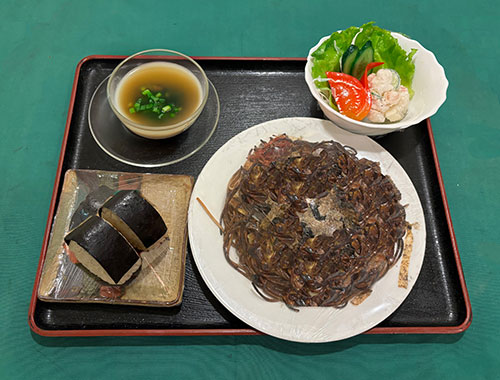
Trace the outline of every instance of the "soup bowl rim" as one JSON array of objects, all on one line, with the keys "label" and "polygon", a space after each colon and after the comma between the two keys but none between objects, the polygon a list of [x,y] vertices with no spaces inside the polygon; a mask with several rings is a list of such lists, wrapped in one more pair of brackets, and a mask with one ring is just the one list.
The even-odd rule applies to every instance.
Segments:
[{"label": "soup bowl rim", "polygon": [[[173,130],[183,126],[192,124],[196,118],[200,115],[206,104],[209,95],[208,78],[202,67],[193,59],[187,55],[177,51],[168,49],[146,49],[129,56],[119,63],[112,72],[108,80],[106,90],[106,94],[109,105],[113,111],[118,117],[126,120],[126,124],[128,124],[134,128],[147,131],[156,131],[156,132]],[[180,58],[186,58],[190,63],[194,64],[201,74],[202,80],[195,76],[196,80],[200,82],[202,99],[198,107],[192,112],[190,116],[174,124],[162,125],[157,125],[138,123],[132,120],[122,112],[119,109],[115,104],[114,97],[111,93],[111,85],[115,76],[124,65],[131,60],[137,58],[151,59],[156,63],[155,57],[158,62],[163,62],[165,57],[175,57],[176,55]],[[165,55],[146,55],[146,53],[151,53],[153,52],[173,53],[174,54],[169,56]],[[188,70],[194,75],[190,69],[186,68]]]}]

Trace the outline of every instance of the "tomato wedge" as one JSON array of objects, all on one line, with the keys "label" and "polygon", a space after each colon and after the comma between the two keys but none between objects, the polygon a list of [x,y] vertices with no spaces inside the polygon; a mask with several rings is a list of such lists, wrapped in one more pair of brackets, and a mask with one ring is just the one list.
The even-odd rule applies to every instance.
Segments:
[{"label": "tomato wedge", "polygon": [[340,113],[348,117],[359,121],[365,118],[368,114],[371,108],[372,101],[371,94],[368,90],[364,88],[360,81],[356,78],[348,74],[335,72],[326,72],[326,75],[329,80],[329,82],[333,97],[339,109]]}]

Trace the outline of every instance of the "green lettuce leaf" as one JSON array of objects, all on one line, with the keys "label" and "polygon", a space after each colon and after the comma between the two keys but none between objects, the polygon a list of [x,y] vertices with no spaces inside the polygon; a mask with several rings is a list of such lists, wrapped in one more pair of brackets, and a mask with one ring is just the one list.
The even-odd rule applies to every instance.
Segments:
[{"label": "green lettuce leaf", "polygon": [[[373,21],[365,24],[361,28],[351,27],[343,31],[333,33],[330,38],[323,43],[317,50],[312,53],[313,60],[312,75],[313,78],[326,78],[326,71],[340,71],[340,60],[343,54],[351,44],[352,41],[356,35],[354,43],[360,50],[368,40],[371,40],[374,51],[374,61],[379,62],[384,62],[384,65],[377,67],[374,71],[384,68],[390,68],[396,70],[401,78],[401,83],[409,89],[410,96],[414,95],[411,86],[415,70],[415,66],[412,60],[416,52],[415,48],[407,53],[399,44],[396,38],[392,37],[389,31],[383,29],[375,25]],[[329,86],[326,82],[320,82],[316,81],[316,86],[321,89]]]},{"label": "green lettuce leaf", "polygon": [[388,68],[396,70],[401,78],[401,82],[409,91],[411,97],[414,94],[411,86],[415,70],[415,66],[412,61],[417,49],[413,49],[408,53],[400,46],[396,38],[393,37],[390,32],[379,27],[370,22],[362,26],[362,31],[356,36],[355,45],[359,47],[363,46],[370,39],[374,50],[374,62],[384,62],[384,64],[376,68],[376,71],[382,68]]},{"label": "green lettuce leaf", "polygon": [[[330,38],[323,42],[312,54],[313,59],[312,76],[314,78],[326,78],[326,71],[340,71],[340,59],[351,43],[354,37],[359,31],[359,27],[351,27],[343,31],[333,33]],[[329,87],[327,82],[314,82],[318,88],[327,88]]]}]

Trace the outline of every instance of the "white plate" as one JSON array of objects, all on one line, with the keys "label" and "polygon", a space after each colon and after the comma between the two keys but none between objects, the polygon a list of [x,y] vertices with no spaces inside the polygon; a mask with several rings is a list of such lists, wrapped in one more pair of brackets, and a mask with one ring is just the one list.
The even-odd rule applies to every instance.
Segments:
[{"label": "white plate", "polygon": [[[245,130],[231,139],[218,150],[207,163],[197,179],[191,198],[188,216],[189,239],[194,259],[205,283],[220,302],[237,317],[257,330],[282,339],[301,342],[325,342],[343,339],[359,334],[375,326],[394,312],[408,295],[420,272],[425,250],[425,222],[421,204],[411,180],[396,160],[384,149],[368,137],[353,134],[337,127],[329,121],[310,118],[287,118],[266,122]],[[401,260],[380,280],[374,285],[372,294],[358,306],[349,304],[343,309],[324,307],[301,307],[299,312],[292,311],[284,303],[271,303],[264,300],[254,291],[250,281],[230,266],[225,259],[223,251],[223,239],[218,229],[195,199],[199,197],[219,220],[224,204],[227,184],[233,173],[245,162],[248,152],[261,141],[282,133],[309,141],[334,140],[357,149],[358,156],[380,162],[383,173],[390,176],[402,194],[401,204],[406,205],[407,221],[416,226],[413,230],[414,239],[409,268],[408,288],[399,288],[397,284]]]}]

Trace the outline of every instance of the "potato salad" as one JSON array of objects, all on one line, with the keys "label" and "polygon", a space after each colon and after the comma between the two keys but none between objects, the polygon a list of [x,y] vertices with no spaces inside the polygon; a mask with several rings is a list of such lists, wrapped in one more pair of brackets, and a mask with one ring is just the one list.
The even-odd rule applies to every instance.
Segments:
[{"label": "potato salad", "polygon": [[395,122],[403,119],[407,112],[410,98],[408,89],[404,86],[400,84],[400,79],[398,74],[395,70],[389,69],[380,69],[378,72],[368,75],[368,87],[372,97],[372,105],[367,117],[370,122],[378,123],[382,123],[386,121]]}]

